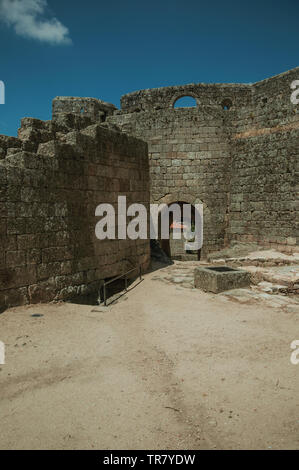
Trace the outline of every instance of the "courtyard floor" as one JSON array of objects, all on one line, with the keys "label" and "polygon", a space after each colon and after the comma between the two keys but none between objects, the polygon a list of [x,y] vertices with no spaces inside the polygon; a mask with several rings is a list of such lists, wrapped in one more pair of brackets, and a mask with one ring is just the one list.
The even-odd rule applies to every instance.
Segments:
[{"label": "courtyard floor", "polygon": [[133,288],[115,304],[106,308],[64,303],[57,303],[20,307],[7,310],[0,315],[0,340],[6,344],[6,364],[0,367],[0,449],[299,449],[299,366],[290,362],[292,340],[299,339],[299,305],[295,297],[271,294],[267,282],[258,289],[242,289],[226,294],[208,294],[192,287],[192,273],[196,263],[177,263],[149,273],[140,284]]}]

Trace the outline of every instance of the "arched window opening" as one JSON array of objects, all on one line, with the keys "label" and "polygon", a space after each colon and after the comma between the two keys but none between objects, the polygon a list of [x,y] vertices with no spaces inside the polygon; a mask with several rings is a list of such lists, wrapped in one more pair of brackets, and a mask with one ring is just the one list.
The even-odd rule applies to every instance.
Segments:
[{"label": "arched window opening", "polygon": [[223,109],[224,110],[228,110],[230,109],[232,105],[232,101],[230,99],[226,99],[222,101],[221,105]]},{"label": "arched window opening", "polygon": [[196,99],[194,97],[186,95],[177,99],[174,104],[174,108],[185,108],[196,107],[197,105]]}]

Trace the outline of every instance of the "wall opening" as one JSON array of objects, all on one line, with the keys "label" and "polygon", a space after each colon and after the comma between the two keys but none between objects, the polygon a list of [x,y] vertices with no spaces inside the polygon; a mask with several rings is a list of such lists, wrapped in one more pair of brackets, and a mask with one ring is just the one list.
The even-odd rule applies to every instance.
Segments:
[{"label": "wall opening", "polygon": [[175,101],[173,107],[176,108],[185,108],[196,107],[197,105],[196,99],[194,97],[187,95],[179,98]]},{"label": "wall opening", "polygon": [[[184,229],[194,231],[195,219],[195,207],[187,202],[179,201],[168,204],[166,208],[161,211],[159,215],[158,225],[159,229],[159,243],[162,249],[169,258],[183,261],[188,260],[200,260],[201,250],[190,250],[185,245],[187,241],[182,233]],[[163,214],[172,204],[176,204],[180,207],[181,217],[177,218],[175,214],[171,211],[169,211],[169,239],[161,239],[161,217]],[[183,204],[187,204],[191,205],[191,215],[190,220],[183,220]],[[174,232],[181,232],[181,238],[179,239],[174,238]]]},{"label": "wall opening", "polygon": [[229,110],[232,106],[232,101],[230,99],[226,99],[222,101],[221,105],[224,111],[225,110]]},{"label": "wall opening", "polygon": [[103,112],[100,117],[101,122],[105,122],[107,117],[107,113],[105,112]]}]

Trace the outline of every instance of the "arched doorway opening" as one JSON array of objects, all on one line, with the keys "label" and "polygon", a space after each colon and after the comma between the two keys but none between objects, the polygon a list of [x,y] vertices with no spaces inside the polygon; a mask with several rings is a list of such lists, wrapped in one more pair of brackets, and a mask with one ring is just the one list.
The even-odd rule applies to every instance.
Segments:
[{"label": "arched doorway opening", "polygon": [[[160,211],[158,221],[158,240],[162,249],[169,258],[183,261],[192,260],[200,260],[201,250],[199,249],[194,250],[192,244],[194,237],[192,239],[192,231],[194,234],[195,226],[195,206],[185,201],[177,201],[165,205]],[[169,237],[165,238],[166,229]],[[185,238],[184,233],[188,236],[188,240]],[[163,229],[162,224],[164,224],[164,235],[163,233]],[[183,206],[188,207],[187,209]]]}]

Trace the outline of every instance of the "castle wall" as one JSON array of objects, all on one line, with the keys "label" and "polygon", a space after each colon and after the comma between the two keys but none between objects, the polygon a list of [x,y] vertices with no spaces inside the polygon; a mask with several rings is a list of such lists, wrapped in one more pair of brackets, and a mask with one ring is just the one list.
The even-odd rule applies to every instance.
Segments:
[{"label": "castle wall", "polygon": [[146,270],[149,262],[149,240],[98,240],[95,236],[95,226],[99,218],[95,217],[95,209],[101,203],[111,203],[116,209],[118,195],[126,195],[128,204],[135,202],[149,204],[148,146],[141,141],[98,124],[92,124],[89,117],[61,113],[52,121],[45,122],[28,118],[23,119],[18,139],[4,136],[0,138],[0,307],[10,306],[56,299],[67,299],[79,295],[98,292],[99,280],[117,275],[139,264]]},{"label": "castle wall", "polygon": [[[228,213],[231,157],[230,152],[230,121],[227,116],[237,108],[247,107],[251,100],[251,87],[247,85],[218,85],[193,84],[180,87],[170,87],[153,90],[145,90],[127,95],[122,98],[122,110],[107,119],[115,123],[124,131],[143,139],[148,143],[149,149],[151,188],[151,201],[158,203],[164,202],[169,203],[179,201],[191,203],[203,203],[204,213],[204,236],[203,255],[211,251],[222,248],[226,240],[229,218]],[[173,108],[175,101],[186,94],[197,99],[197,106],[193,108]],[[228,110],[223,109],[227,102],[233,106]]]},{"label": "castle wall", "polygon": [[254,241],[267,246],[292,251],[297,250],[298,240],[298,172],[299,150],[299,107],[290,102],[291,91],[290,84],[299,77],[299,68],[293,70],[253,85],[252,101],[245,113],[238,113],[232,121],[231,134],[231,170],[229,216],[230,221],[228,231],[228,238],[243,241]]},{"label": "castle wall", "polygon": [[83,97],[64,97],[60,96],[53,99],[52,104],[52,119],[58,118],[61,113],[70,113],[78,115],[92,119],[93,122],[103,122],[106,120],[107,116],[112,115],[117,108],[114,105],[95,98]]},{"label": "castle wall", "polygon": [[[231,240],[255,241],[268,246],[279,247],[293,252],[298,238],[298,200],[296,194],[296,167],[299,147],[298,108],[290,102],[292,80],[299,79],[299,68],[252,85],[233,84],[221,85],[200,84],[144,90],[127,94],[121,98],[121,111],[116,111],[107,120],[116,124],[125,132],[145,140],[149,146],[151,189],[151,202],[167,202],[183,201],[191,203],[202,202],[204,206],[204,253],[223,247]],[[197,102],[196,108],[173,108],[174,102],[182,96],[193,96]]]},{"label": "castle wall", "polygon": [[[139,264],[145,269],[149,263],[149,240],[96,240],[95,235],[95,207],[107,201],[115,206],[119,195],[126,195],[128,204],[138,202],[148,206],[149,202],[169,204],[175,202],[204,203],[204,237],[203,254],[222,248],[232,240],[251,241],[292,252],[298,250],[298,189],[299,107],[290,101],[292,81],[299,79],[299,67],[278,76],[253,84],[195,84],[138,91],[121,97],[122,110],[95,98],[58,97],[53,102],[53,120],[45,122],[30,118],[24,118],[17,138],[0,135],[0,306],[69,298],[98,290],[100,280],[116,275]],[[174,108],[175,101],[183,96],[194,96],[197,105],[193,108]]]}]

